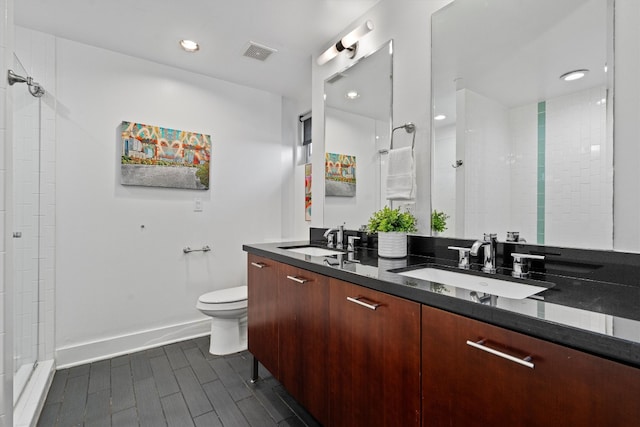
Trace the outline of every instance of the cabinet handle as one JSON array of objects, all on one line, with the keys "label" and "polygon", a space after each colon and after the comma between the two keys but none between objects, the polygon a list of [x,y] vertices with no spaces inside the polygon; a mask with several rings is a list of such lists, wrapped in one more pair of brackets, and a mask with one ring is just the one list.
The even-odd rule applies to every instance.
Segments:
[{"label": "cabinet handle", "polygon": [[475,348],[517,363],[532,369],[534,368],[534,363],[531,362],[532,359],[531,356],[527,356],[524,358],[519,358],[494,349],[488,347],[484,345],[485,340],[481,340],[476,342],[468,340],[467,339],[466,344]]},{"label": "cabinet handle", "polygon": [[258,268],[262,268],[266,267],[266,264],[263,263],[251,262],[251,265]]},{"label": "cabinet handle", "polygon": [[378,306],[380,306],[381,305],[376,303],[374,304],[369,304],[362,301],[360,300],[365,297],[357,296],[359,297],[347,297],[346,299],[349,301],[357,304],[372,310],[376,310]]},{"label": "cabinet handle", "polygon": [[303,278],[299,278],[295,276],[289,276],[288,274],[287,278],[296,282],[299,283],[303,284],[307,282],[308,280]]}]

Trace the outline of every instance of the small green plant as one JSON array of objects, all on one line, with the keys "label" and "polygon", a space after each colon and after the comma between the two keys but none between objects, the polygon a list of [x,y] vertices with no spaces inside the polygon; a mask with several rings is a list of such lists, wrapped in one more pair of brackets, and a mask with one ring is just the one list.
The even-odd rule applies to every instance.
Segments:
[{"label": "small green plant", "polygon": [[416,225],[417,221],[415,217],[409,212],[400,212],[400,208],[392,209],[386,206],[382,209],[374,213],[369,220],[367,229],[369,233],[382,232],[413,232],[417,231]]},{"label": "small green plant", "polygon": [[433,210],[431,217],[431,226],[432,230],[438,232],[442,232],[447,229],[446,222],[450,217],[443,212],[438,212],[437,210]]},{"label": "small green plant", "polygon": [[209,162],[200,165],[197,170],[196,172],[196,176],[200,181],[201,184],[207,188],[209,188]]}]

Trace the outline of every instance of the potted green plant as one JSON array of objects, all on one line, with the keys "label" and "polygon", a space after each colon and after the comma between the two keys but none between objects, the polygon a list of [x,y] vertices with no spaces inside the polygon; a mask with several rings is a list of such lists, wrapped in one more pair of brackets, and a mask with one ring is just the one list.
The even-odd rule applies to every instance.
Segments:
[{"label": "potted green plant", "polygon": [[407,256],[407,233],[417,231],[416,225],[417,221],[414,215],[409,212],[401,212],[400,208],[392,209],[386,205],[383,209],[373,213],[369,220],[368,227],[368,233],[378,233],[378,255],[382,257],[393,258],[402,258]]},{"label": "potted green plant", "polygon": [[434,233],[432,235],[437,235],[447,229],[446,221],[451,217],[445,213],[434,210],[431,215],[431,228]]}]

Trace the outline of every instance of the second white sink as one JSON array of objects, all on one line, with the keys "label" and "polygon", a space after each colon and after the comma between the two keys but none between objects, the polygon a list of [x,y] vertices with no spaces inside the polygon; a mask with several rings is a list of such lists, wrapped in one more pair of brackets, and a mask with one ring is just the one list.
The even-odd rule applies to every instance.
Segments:
[{"label": "second white sink", "polygon": [[303,254],[313,256],[328,256],[345,253],[342,251],[323,248],[311,246],[301,246],[299,247],[286,247],[280,248],[291,252]]},{"label": "second white sink", "polygon": [[462,288],[473,291],[480,292],[513,299],[523,299],[529,297],[545,290],[554,285],[550,283],[547,287],[509,281],[482,275],[482,276],[460,273],[452,271],[429,267],[417,269],[398,273],[400,275],[438,283],[451,286]]}]

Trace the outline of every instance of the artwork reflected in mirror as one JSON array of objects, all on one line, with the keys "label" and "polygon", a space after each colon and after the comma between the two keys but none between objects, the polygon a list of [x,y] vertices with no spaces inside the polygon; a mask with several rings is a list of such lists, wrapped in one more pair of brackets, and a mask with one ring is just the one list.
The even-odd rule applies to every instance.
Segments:
[{"label": "artwork reflected in mirror", "polygon": [[332,153],[325,153],[325,196],[346,197],[356,197],[356,160],[355,156]]},{"label": "artwork reflected in mirror", "polygon": [[449,216],[443,236],[476,239],[487,233],[498,233],[499,240],[505,241],[508,232],[518,232],[520,239],[533,244],[601,249],[611,249],[613,244],[613,204],[612,65],[612,0],[524,0],[516,2],[509,0],[457,0],[432,15],[432,101],[434,118],[432,208]]},{"label": "artwork reflected in mirror", "polygon": [[[366,224],[371,213],[381,208],[384,192],[382,187],[385,177],[380,176],[385,169],[380,165],[387,157],[379,151],[388,150],[390,141],[392,90],[392,58],[390,41],[374,52],[362,58],[351,66],[329,77],[325,82],[325,182],[324,223],[326,227],[344,223],[348,229],[357,229]],[[357,160],[357,180],[356,177],[356,158]]]}]

